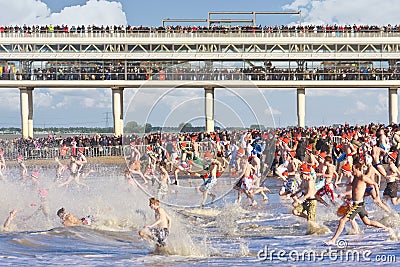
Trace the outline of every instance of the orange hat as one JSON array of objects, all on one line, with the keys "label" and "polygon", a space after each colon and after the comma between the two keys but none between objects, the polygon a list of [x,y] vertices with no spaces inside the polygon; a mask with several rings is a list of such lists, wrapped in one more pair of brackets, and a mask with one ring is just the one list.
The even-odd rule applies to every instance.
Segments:
[{"label": "orange hat", "polygon": [[306,150],[312,151],[312,146],[310,143],[308,146],[307,144]]},{"label": "orange hat", "polygon": [[393,152],[389,154],[389,158],[390,158],[394,161],[396,161],[398,154],[397,156],[397,152]]},{"label": "orange hat", "polygon": [[295,157],[296,153],[296,151],[295,150],[291,150],[289,153],[289,154],[293,159]]},{"label": "orange hat", "polygon": [[347,164],[344,164],[341,168],[342,171],[351,172],[351,167],[349,163],[345,163]]},{"label": "orange hat", "polygon": [[319,154],[318,156],[323,159],[325,159],[326,155],[326,152],[324,151],[320,153]]},{"label": "orange hat", "polygon": [[85,149],[86,148],[80,147],[78,148],[78,152],[83,153]]},{"label": "orange hat", "polygon": [[211,153],[208,151],[204,153],[204,158],[211,158]]},{"label": "orange hat", "polygon": [[39,173],[37,171],[33,171],[35,172],[32,172],[32,177],[37,178],[39,178]]},{"label": "orange hat", "polygon": [[244,147],[243,149],[242,147],[238,149],[237,153],[243,155],[245,154]]},{"label": "orange hat", "polygon": [[300,167],[300,172],[304,174],[310,174],[311,172],[311,170],[306,163],[303,163]]},{"label": "orange hat", "polygon": [[287,144],[289,143],[289,140],[286,136],[285,139],[284,137],[282,141]]},{"label": "orange hat", "polygon": [[179,144],[183,147],[186,147],[186,143],[184,142],[183,142]]},{"label": "orange hat", "polygon": [[285,170],[282,174],[282,176],[287,177],[288,176],[288,172],[286,171]]},{"label": "orange hat", "polygon": [[341,138],[344,139],[348,138],[347,137],[347,135],[346,134],[342,134]]},{"label": "orange hat", "polygon": [[22,155],[18,155],[17,158],[19,160],[23,160],[23,156]]},{"label": "orange hat", "polygon": [[147,151],[152,151],[152,148],[149,144],[147,147]]}]

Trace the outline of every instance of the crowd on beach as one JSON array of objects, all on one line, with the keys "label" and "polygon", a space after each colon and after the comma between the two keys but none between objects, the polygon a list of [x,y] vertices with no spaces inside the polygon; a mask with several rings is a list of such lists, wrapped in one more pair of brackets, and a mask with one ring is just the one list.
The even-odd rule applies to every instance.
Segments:
[{"label": "crowd on beach", "polygon": [[[400,126],[396,124],[387,125],[375,124],[351,126],[347,123],[339,126],[325,126],[305,128],[298,127],[263,130],[254,129],[243,131],[218,131],[210,133],[154,133],[143,136],[127,136],[123,143],[129,144],[129,152],[125,157],[127,164],[125,178],[131,190],[136,190],[138,185],[147,187],[156,196],[150,200],[150,207],[155,210],[156,221],[139,232],[141,237],[155,241],[158,246],[165,246],[165,240],[170,230],[170,219],[166,213],[161,215],[159,200],[163,200],[174,190],[174,186],[180,186],[189,176],[197,181],[193,187],[201,196],[200,207],[211,204],[216,200],[215,188],[222,176],[234,180],[232,187],[237,191],[237,204],[241,204],[243,195],[247,198],[250,206],[258,206],[257,195],[261,196],[263,202],[267,202],[270,189],[265,186],[266,179],[281,179],[282,187],[278,194],[285,200],[290,199],[293,205],[292,214],[307,219],[309,227],[317,227],[317,203],[338,210],[338,214],[341,218],[335,235],[327,241],[328,245],[334,244],[342,231],[346,222],[350,221],[354,229],[358,232],[358,226],[354,219],[358,214],[364,224],[392,231],[389,227],[377,221],[369,219],[365,206],[365,198],[372,196],[373,203],[389,216],[397,216],[391,207],[400,204],[397,184],[400,179],[399,160],[398,154],[400,150]],[[68,164],[63,163],[56,157],[58,187],[68,187],[74,184],[79,187],[89,187],[83,180],[94,171],[84,167],[88,164],[83,147],[77,147],[77,155],[71,155]],[[19,155],[17,159],[21,171],[23,184],[31,184],[39,189],[39,173],[28,174],[23,156]],[[3,150],[0,150],[1,176],[4,180],[7,170]],[[67,216],[64,209],[59,214],[66,226],[88,224],[79,219],[75,223],[65,222]],[[385,187],[381,196],[381,188],[384,184]],[[10,214],[11,218],[16,214]]]}]

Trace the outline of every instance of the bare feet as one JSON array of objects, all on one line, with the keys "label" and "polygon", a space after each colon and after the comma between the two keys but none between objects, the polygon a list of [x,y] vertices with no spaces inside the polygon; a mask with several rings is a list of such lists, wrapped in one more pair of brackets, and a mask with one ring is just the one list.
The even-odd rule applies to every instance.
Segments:
[{"label": "bare feet", "polygon": [[326,241],[324,241],[325,246],[326,245],[331,246],[336,245],[336,244],[335,240],[331,240],[333,239]]}]

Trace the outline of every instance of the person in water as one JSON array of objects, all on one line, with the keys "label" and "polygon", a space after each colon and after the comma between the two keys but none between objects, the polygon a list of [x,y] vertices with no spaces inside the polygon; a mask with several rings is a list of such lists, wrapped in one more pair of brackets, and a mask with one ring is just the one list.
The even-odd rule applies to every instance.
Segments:
[{"label": "person in water", "polygon": [[91,224],[93,219],[91,215],[82,218],[80,219],[74,215],[72,214],[67,213],[65,209],[64,208],[60,208],[57,212],[57,216],[62,220],[62,224],[67,227],[72,226],[89,225]]},{"label": "person in water", "polygon": [[379,188],[376,182],[367,175],[363,174],[363,170],[365,163],[359,159],[355,159],[353,167],[353,175],[354,177],[352,183],[352,205],[339,221],[337,229],[333,237],[324,243],[328,245],[332,245],[336,244],[336,241],[342,232],[344,228],[347,221],[354,219],[357,214],[358,214],[365,225],[383,229],[387,231],[391,230],[390,228],[376,221],[371,220],[368,218],[368,214],[365,208],[364,198],[367,185],[373,186],[376,191],[379,191]]},{"label": "person in water", "polygon": [[144,226],[142,230],[139,231],[139,236],[149,241],[155,241],[158,248],[159,247],[165,247],[166,243],[166,240],[170,233],[171,225],[171,219],[164,209],[160,207],[160,203],[158,199],[152,197],[149,200],[149,204],[150,208],[154,210],[155,214],[155,220],[152,224]]}]

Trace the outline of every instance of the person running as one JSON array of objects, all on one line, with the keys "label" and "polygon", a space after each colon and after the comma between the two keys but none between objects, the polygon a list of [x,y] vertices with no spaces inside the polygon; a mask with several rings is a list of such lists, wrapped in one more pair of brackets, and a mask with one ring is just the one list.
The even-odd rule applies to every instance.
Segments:
[{"label": "person running", "polygon": [[149,199],[149,204],[150,208],[154,210],[155,220],[152,224],[144,226],[142,230],[139,231],[139,236],[149,241],[154,241],[158,247],[166,247],[166,238],[170,235],[172,223],[170,216],[166,212],[160,205],[159,200],[153,197]]},{"label": "person running", "polygon": [[[387,205],[383,203],[379,195],[379,191],[374,190],[374,186],[369,184],[367,184],[365,195],[365,197],[371,196],[374,202],[378,207],[382,208],[385,212],[390,213],[390,209]],[[366,154],[365,162],[367,169],[366,175],[368,176],[377,183],[378,187],[380,187],[381,180],[381,176],[380,172],[375,169],[372,165],[372,160],[371,156],[367,155]]]},{"label": "person running", "polygon": [[369,226],[373,226],[377,228],[381,228],[387,231],[391,229],[376,221],[371,220],[368,218],[368,214],[365,209],[364,196],[367,184],[373,185],[375,190],[377,191],[379,190],[378,186],[375,181],[368,176],[363,174],[363,167],[365,166],[363,162],[358,159],[353,162],[353,176],[354,176],[352,184],[352,205],[345,215],[340,219],[336,232],[332,238],[325,242],[325,244],[330,245],[336,244],[336,241],[344,229],[346,222],[355,218],[356,215],[358,214],[365,225]]},{"label": "person running", "polygon": [[4,156],[4,151],[2,150],[0,150],[0,177],[4,182],[6,179],[5,175],[6,167],[6,162]]},{"label": "person running", "polygon": [[379,171],[382,176],[385,177],[386,177],[387,174],[382,162],[384,157],[386,153],[384,149],[382,148],[377,144],[373,146],[371,150],[372,162],[372,166]]},{"label": "person running", "polygon": [[[311,168],[305,163],[300,166],[300,170],[302,182],[300,186],[300,190],[294,194],[293,198],[294,200],[293,205],[294,209],[292,211],[293,215],[308,219],[307,220],[308,226],[314,226],[316,219],[316,213],[317,201],[315,196],[316,194],[316,187],[314,179],[311,175]],[[303,193],[299,199],[296,195],[301,192]]]},{"label": "person running", "polygon": [[217,178],[219,177],[223,170],[221,162],[216,159],[211,159],[211,161],[209,167],[209,174],[210,174],[207,180],[201,185],[199,189],[203,194],[203,198],[201,203],[201,207],[203,208],[207,199],[207,196],[210,195],[211,197],[211,203],[213,203],[216,197],[216,196],[213,192],[212,194],[213,189],[217,183]]},{"label": "person running", "polygon": [[390,153],[387,159],[388,159],[388,164],[386,170],[387,176],[385,177],[387,182],[386,187],[383,193],[384,200],[388,200],[390,198],[393,205],[397,205],[400,204],[400,199],[397,195],[398,191],[398,186],[397,182],[400,178],[400,172],[398,168],[396,167],[395,163],[397,159],[397,152],[393,152],[391,153]]},{"label": "person running", "polygon": [[31,206],[39,206],[32,214],[24,219],[24,221],[27,221],[36,216],[40,213],[42,213],[45,217],[47,221],[50,221],[50,210],[47,199],[48,191],[48,189],[45,189],[43,188],[39,190],[39,193],[40,203],[32,203]]},{"label": "person running", "polygon": [[22,155],[18,155],[17,158],[17,162],[21,170],[21,179],[23,182],[28,175],[28,171],[25,164],[23,160],[23,156]]},{"label": "person running", "polygon": [[282,177],[286,176],[283,185],[279,193],[280,196],[288,196],[289,194],[293,194],[297,191],[299,186],[301,182],[300,180],[300,176],[298,171],[301,164],[301,161],[296,158],[296,151],[290,151],[289,153],[287,169],[286,173]]},{"label": "person running", "polygon": [[125,158],[129,160],[128,167],[129,169],[132,174],[139,175],[144,181],[143,185],[148,183],[147,180],[141,171],[141,163],[140,161],[141,155],[135,144],[133,142],[130,144],[131,152],[130,156],[129,156]]},{"label": "person running", "polygon": [[167,195],[168,191],[168,186],[171,182],[168,171],[166,169],[166,164],[165,162],[161,162],[157,165],[159,166],[160,178],[161,179],[157,179],[156,177],[156,181],[158,182],[159,186],[157,190],[157,193],[158,199],[162,199]]},{"label": "person running", "polygon": [[58,157],[55,157],[55,162],[57,163],[56,176],[56,180],[62,179],[63,177],[64,172],[68,169],[68,165],[64,164],[61,163]]},{"label": "person running", "polygon": [[246,196],[251,202],[251,206],[256,206],[257,204],[252,193],[254,184],[253,182],[255,171],[256,173],[256,168],[247,161],[244,164],[243,170],[244,170],[241,176],[241,177],[235,185],[234,188],[238,191],[238,195],[236,203],[239,204],[241,203],[242,196],[243,192]]},{"label": "person running", "polygon": [[322,188],[317,191],[316,196],[319,201],[324,203],[326,205],[328,204],[321,198],[325,195],[327,195],[333,204],[336,197],[337,199],[337,195],[334,191],[334,186],[333,179],[338,177],[338,175],[335,170],[337,166],[334,166],[332,162],[332,158],[330,156],[326,156],[320,155],[324,153],[325,152],[321,152],[319,156],[319,157],[324,159],[323,163],[321,162],[322,166],[323,164],[322,172],[317,174],[318,175],[325,179],[325,184]]},{"label": "person running", "polygon": [[79,166],[77,160],[75,156],[71,155],[70,158],[70,162],[68,167],[70,171],[70,176],[67,181],[58,185],[58,187],[67,186],[73,181],[77,182],[76,183],[76,184],[84,186],[88,188],[89,188],[88,185],[82,182],[81,183],[79,177],[80,179]]}]

